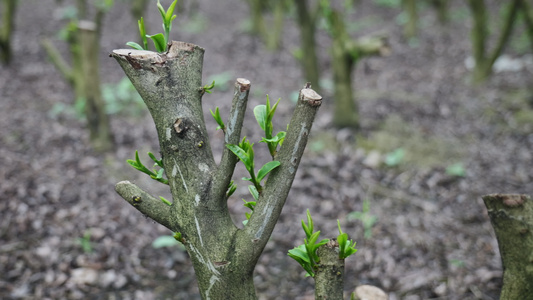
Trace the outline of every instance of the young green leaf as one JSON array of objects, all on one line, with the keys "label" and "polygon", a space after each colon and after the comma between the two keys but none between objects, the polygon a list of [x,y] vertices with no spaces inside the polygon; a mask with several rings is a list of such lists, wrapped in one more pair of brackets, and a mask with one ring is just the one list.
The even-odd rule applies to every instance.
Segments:
[{"label": "young green leaf", "polygon": [[220,115],[219,109],[217,106],[214,113],[212,110],[210,110],[211,114],[219,126],[218,125],[217,130],[220,129],[225,130],[225,125]]},{"label": "young green leaf", "polygon": [[162,179],[163,177],[164,169],[161,169],[157,172],[156,179]]},{"label": "young green leaf", "polygon": [[127,41],[126,45],[131,47],[137,50],[144,50],[138,43],[134,42],[130,42],[132,41],[128,42]]},{"label": "young green leaf", "polygon": [[164,17],[165,21],[168,23],[170,23],[172,20],[176,18],[176,15],[173,15],[174,10],[178,0],[176,0],[172,2],[172,3],[169,7]]},{"label": "young green leaf", "polygon": [[271,171],[281,165],[279,161],[271,161],[262,166],[257,175],[257,181],[260,182],[261,182],[264,177]]},{"label": "young green leaf", "polygon": [[236,155],[243,163],[247,169],[251,164],[250,158],[248,154],[245,150],[238,146],[233,144],[227,144],[226,147]]},{"label": "young green leaf", "polygon": [[310,238],[311,235],[314,230],[314,226],[313,222],[309,209],[307,211],[307,215],[308,225],[310,233],[308,237],[306,238]]},{"label": "young green leaf", "polygon": [[306,238],[309,238],[310,237],[312,233],[312,229],[311,229],[307,226],[306,225],[304,221],[302,220],[301,219],[302,227],[303,229],[306,234]]},{"label": "young green leaf", "polygon": [[144,50],[148,50],[148,43],[146,35],[146,31],[143,17],[141,17],[141,18],[138,22],[139,31],[141,38],[143,42]]},{"label": "young green leaf", "polygon": [[286,135],[286,132],[284,131],[282,131],[277,134],[277,135],[272,138],[268,139],[264,137],[262,139],[260,142],[271,143],[275,143],[281,145],[282,145],[284,139]]},{"label": "young green leaf", "polygon": [[348,235],[345,233],[343,233],[338,235],[337,239],[339,246],[339,257],[342,258],[344,257],[345,251],[346,249],[345,244],[346,244],[348,239]]},{"label": "young green leaf", "polygon": [[[245,203],[242,205],[248,208],[253,211],[254,211],[254,210],[256,203],[255,201],[251,201],[249,202],[244,199],[242,199]],[[246,214],[248,214],[247,212]]]},{"label": "young green leaf", "polygon": [[338,219],[337,221],[339,233],[337,237],[337,241],[339,245],[339,259],[344,259],[357,252],[357,249],[355,249],[356,242],[353,242],[353,245],[351,240],[348,240],[348,235],[347,233],[343,233],[340,225],[340,221]]},{"label": "young green leaf", "polygon": [[212,93],[211,89],[213,89],[215,85],[215,81],[213,79],[213,82],[209,85],[207,85],[207,84],[203,86],[203,88],[204,92],[211,93]]},{"label": "young green leaf", "polygon": [[266,127],[267,113],[267,106],[265,105],[257,105],[254,109],[253,111],[256,119],[259,125],[262,129],[264,132]]},{"label": "young green leaf", "polygon": [[166,14],[165,10],[161,4],[159,0],[158,0],[157,5],[157,7],[161,15],[163,22],[166,20]]},{"label": "young green leaf", "polygon": [[[257,201],[259,197],[259,193],[257,189],[254,185],[249,185],[248,187],[249,191],[255,200]],[[255,203],[254,204],[255,206]]]},{"label": "young green leaf", "polygon": [[152,40],[157,51],[160,52],[160,53],[165,51],[166,49],[166,43],[164,35],[161,33],[157,33],[159,34],[151,35],[145,35],[149,38],[152,39]]},{"label": "young green leaf", "polygon": [[228,198],[236,191],[237,187],[237,185],[235,184],[233,180],[232,180],[229,185],[228,189],[226,193],[226,198]]},{"label": "young green leaf", "polygon": [[301,245],[297,247],[296,247],[293,249],[289,250],[289,256],[294,258],[296,257],[300,259],[305,262],[309,263],[310,261],[309,257],[305,248],[305,245]]},{"label": "young green leaf", "polygon": [[[279,103],[281,99],[280,97],[275,104],[274,105],[274,106],[268,109],[268,114],[267,119],[269,123],[271,123],[275,112]],[[267,97],[267,105],[271,104],[269,102],[268,95]]]}]

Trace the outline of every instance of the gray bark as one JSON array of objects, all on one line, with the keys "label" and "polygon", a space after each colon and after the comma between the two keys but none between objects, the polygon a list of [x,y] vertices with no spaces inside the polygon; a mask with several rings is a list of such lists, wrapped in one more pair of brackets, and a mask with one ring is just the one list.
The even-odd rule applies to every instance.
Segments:
[{"label": "gray bark", "polygon": [[320,263],[315,275],[315,299],[320,300],[326,299],[335,300],[343,300],[344,278],[344,271],[345,263],[344,259],[339,259],[339,244],[335,239],[331,239],[328,243],[318,248],[317,253],[320,258]]},{"label": "gray bark", "polygon": [[[323,99],[315,92],[307,87],[301,90],[297,106],[291,120],[285,141],[275,157],[282,164],[270,173],[253,214],[244,229],[239,229],[233,224],[228,211],[226,194],[237,160],[232,152],[225,150],[218,166],[214,161],[204,121],[201,100],[204,91],[202,87],[202,66],[204,49],[192,44],[174,41],[170,44],[168,52],[160,54],[154,52],[122,49],[113,51],[111,56],[115,58],[138,91],[149,109],[157,130],[163,162],[173,198],[171,207],[161,203],[131,183],[123,181],[116,185],[117,192],[140,212],[171,230],[182,234],[182,240],[192,260],[201,293],[203,299],[256,299],[253,283],[253,271],[278,219],[295,176],[317,110]],[[224,144],[235,144],[239,142],[241,129],[251,84],[247,79],[237,79],[230,117],[226,123]]]},{"label": "gray bark", "polygon": [[531,299],[533,294],[533,202],[530,196],[525,195],[507,194],[490,194],[482,197],[487,208],[492,225],[495,231],[501,256],[504,273],[503,274],[503,285],[500,300]]}]

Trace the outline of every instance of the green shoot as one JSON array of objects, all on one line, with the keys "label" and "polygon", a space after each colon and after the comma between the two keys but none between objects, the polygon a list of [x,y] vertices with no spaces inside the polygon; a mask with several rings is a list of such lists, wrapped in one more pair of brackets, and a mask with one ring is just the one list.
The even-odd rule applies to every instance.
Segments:
[{"label": "green shoot", "polygon": [[143,46],[142,46],[135,42],[128,42],[125,44],[137,50],[148,50],[148,45],[147,36],[146,32],[143,18],[141,16],[141,18],[138,22],[139,31],[141,38],[143,42]]},{"label": "green shoot", "polygon": [[171,5],[169,7],[167,11],[165,11],[159,0],[158,1],[157,6],[162,18],[163,22],[163,27],[165,32],[164,37],[164,45],[168,44],[169,40],[170,31],[172,27],[172,21],[178,16],[174,15],[173,16],[174,10],[178,0],[173,1]]},{"label": "green shoot", "polygon": [[253,147],[254,143],[250,144],[248,140],[247,141],[245,136],[239,145],[227,144],[226,147],[234,153],[243,163],[250,175],[249,179],[247,176],[241,179],[252,182],[259,193],[262,191],[261,181],[265,178],[268,173],[280,165],[280,161],[273,161],[269,162],[262,166],[257,175],[255,174],[254,159],[254,152]]},{"label": "green shoot", "polygon": [[255,187],[256,186],[250,185],[248,187],[250,193],[254,199],[256,201],[251,201],[249,202],[244,199],[242,199],[244,202],[243,206],[247,207],[248,208],[252,211],[251,213],[246,212],[245,215],[247,219],[243,221],[243,225],[246,225],[251,216],[252,212],[253,214],[254,209],[259,198],[259,193]]},{"label": "green shoot", "polygon": [[281,146],[285,137],[286,132],[283,131],[278,133],[276,136],[273,136],[273,125],[272,120],[276,110],[281,98],[271,107],[269,97],[267,94],[267,100],[266,105],[259,105],[254,108],[254,114],[257,121],[259,125],[265,133],[265,137],[260,141],[266,143],[273,160],[277,152],[277,148],[278,144]]},{"label": "green shoot", "polygon": [[296,260],[304,269],[307,273],[306,277],[307,276],[314,277],[320,260],[316,252],[319,247],[327,243],[330,239],[323,239],[317,243],[320,231],[314,232],[314,228],[312,218],[310,214],[309,210],[307,210],[307,218],[308,222],[307,226],[302,219],[302,226],[306,235],[306,237],[303,244],[293,249],[289,250],[288,255],[292,258]]},{"label": "green shoot", "polygon": [[225,128],[226,128],[221,116],[220,115],[219,109],[217,106],[214,113],[212,110],[210,110],[211,114],[217,123],[218,125],[217,130],[220,129],[222,129],[225,133]]},{"label": "green shoot", "polygon": [[166,49],[165,37],[162,33],[158,33],[154,35],[145,35],[152,40],[157,51],[158,52],[164,52]]},{"label": "green shoot", "polygon": [[226,193],[226,198],[228,198],[236,191],[237,187],[238,186],[234,183],[233,179],[230,183],[230,184]]},{"label": "green shoot", "polygon": [[146,167],[140,160],[138,153],[136,150],[135,155],[135,160],[127,160],[128,164],[129,164],[134,168],[148,175],[153,179],[167,185],[169,184],[167,179],[163,178],[164,170],[163,162],[162,159],[156,159],[154,155],[150,152],[148,152],[148,154],[153,161],[155,162],[154,167],[157,166],[161,169],[158,170],[154,169],[155,170],[151,170]]},{"label": "green shoot", "polygon": [[177,16],[173,14],[176,5],[178,0],[173,1],[172,3],[166,11],[165,10],[158,0],[157,6],[162,18],[163,24],[164,33],[159,33],[152,35],[146,34],[146,30],[143,18],[138,21],[139,31],[141,38],[143,42],[143,46],[131,41],[125,44],[137,50],[148,50],[148,45],[147,38],[150,38],[153,42],[156,49],[159,53],[166,51],[168,43],[169,43],[170,31],[172,27],[172,22]]},{"label": "green shoot", "polygon": [[214,79],[212,83],[208,85],[209,84],[204,85],[202,88],[203,91],[208,93],[210,94],[212,93],[211,88],[212,90],[215,86],[215,81]]},{"label": "green shoot", "polygon": [[[255,206],[263,189],[261,183],[271,171],[280,166],[281,162],[273,160],[267,163],[262,166],[257,173],[255,171],[253,143],[250,143],[245,136],[238,145],[232,144],[226,144],[226,147],[235,154],[244,165],[250,176],[241,178],[254,184],[249,186],[249,190],[255,200],[249,202],[243,199],[244,205],[250,209],[252,213],[246,213],[246,220],[242,223],[246,225],[252,214]],[[266,105],[259,105],[254,108],[254,114],[258,123],[265,133],[265,137],[262,138],[261,142],[265,142],[273,159],[277,152],[278,145],[282,145],[286,132],[280,132],[275,136],[273,136],[273,125],[272,120],[280,99],[271,107],[268,95]],[[210,110],[211,114],[218,125],[217,130],[221,129],[225,132],[225,125],[220,114],[219,108],[217,106],[214,112]],[[236,187],[232,181],[226,194],[228,198],[235,191]],[[214,87],[215,82],[209,85],[202,86],[203,92],[209,92]]]},{"label": "green shoot", "polygon": [[339,245],[339,259],[344,259],[357,252],[357,249],[355,249],[356,242],[352,242],[352,240],[348,240],[348,236],[347,234],[342,232],[339,220],[337,220],[338,226],[339,234],[337,238],[337,241]]}]

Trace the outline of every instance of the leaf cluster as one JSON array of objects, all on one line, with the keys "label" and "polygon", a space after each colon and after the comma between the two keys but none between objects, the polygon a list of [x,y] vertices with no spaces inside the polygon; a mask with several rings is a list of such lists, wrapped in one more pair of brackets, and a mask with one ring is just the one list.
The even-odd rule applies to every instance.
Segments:
[{"label": "leaf cluster", "polygon": [[[126,162],[134,168],[148,175],[153,179],[167,185],[169,184],[167,179],[163,178],[164,172],[164,167],[162,159],[158,159],[150,152],[148,152],[149,157],[154,161],[153,167],[159,166],[159,170],[155,169],[151,170],[146,167],[140,160],[137,149],[135,155],[135,160],[130,159]],[[166,201],[162,199],[163,203]]]},{"label": "leaf cluster", "polygon": [[[319,242],[317,242],[321,231],[314,231],[314,224],[311,216],[309,210],[307,210],[307,224],[302,220],[302,227],[306,235],[303,245],[298,246],[293,249],[289,250],[288,255],[299,263],[307,273],[306,276],[314,277],[317,269],[320,262],[320,258],[317,253],[317,249],[321,246],[329,242],[329,239],[323,239]],[[343,233],[340,224],[339,220],[337,220],[339,233],[337,237],[337,241],[339,245],[339,259],[345,259],[358,251],[355,248],[356,243],[348,239],[347,233]]]},{"label": "leaf cluster", "polygon": [[[211,114],[217,123],[218,125],[217,130],[221,129],[222,130],[225,132],[225,124],[223,121],[218,107],[216,107],[214,112],[211,110],[210,109]],[[209,93],[211,93],[211,91],[207,89],[205,91]],[[213,83],[214,85],[214,80]]]},{"label": "leaf cluster", "polygon": [[267,144],[270,153],[273,159],[277,152],[277,148],[279,144],[281,146],[285,137],[286,133],[285,131],[281,131],[273,137],[273,125],[272,120],[276,110],[281,98],[271,107],[270,102],[268,94],[266,104],[267,105],[259,105],[254,108],[254,114],[257,121],[259,125],[264,131],[265,135],[260,142],[263,142]]},{"label": "leaf cluster", "polygon": [[[254,114],[259,125],[265,133],[265,135],[260,142],[266,143],[273,160],[263,165],[256,174],[254,159],[255,155],[253,147],[254,143],[250,143],[245,136],[238,145],[232,144],[226,144],[226,147],[235,154],[244,165],[250,176],[242,178],[243,180],[250,181],[253,185],[248,186],[249,190],[255,201],[247,201],[243,198],[244,206],[250,209],[252,213],[246,213],[246,220],[242,222],[246,225],[250,218],[256,204],[263,189],[261,182],[269,173],[282,164],[274,159],[277,152],[278,145],[282,145],[286,133],[282,131],[273,136],[273,118],[278,105],[281,99],[279,99],[272,107],[268,95],[266,105],[259,105],[254,108]],[[225,125],[220,114],[219,108],[216,107],[215,111],[210,110],[211,114],[218,125],[217,130],[221,129],[225,132]],[[236,190],[236,184],[232,181],[225,196],[229,197]],[[210,85],[204,86],[203,89],[207,92],[214,87],[214,82]]]},{"label": "leaf cluster", "polygon": [[146,34],[146,30],[143,18],[138,21],[138,25],[141,38],[143,42],[143,46],[142,46],[135,42],[127,42],[126,45],[138,50],[148,50],[148,45],[147,38],[151,39],[157,51],[161,53],[167,50],[167,46],[169,41],[170,32],[172,27],[172,22],[177,16],[173,14],[176,5],[178,0],[173,1],[172,3],[166,11],[165,10],[158,0],[157,6],[162,18],[163,24],[164,33],[159,33],[152,35]]},{"label": "leaf cluster", "polygon": [[352,242],[352,240],[348,240],[348,236],[347,233],[342,232],[339,220],[337,220],[338,226],[339,234],[337,237],[337,241],[339,245],[339,259],[344,259],[357,252],[356,246],[356,242]]},{"label": "leaf cluster", "polygon": [[257,173],[255,173],[254,154],[255,156],[253,147],[254,143],[250,143],[245,136],[242,141],[237,145],[231,144],[227,144],[226,147],[235,154],[244,165],[246,169],[250,175],[250,177],[243,177],[242,180],[250,181],[258,192],[259,194],[262,190],[261,181],[265,178],[267,174],[280,165],[280,161],[271,161],[262,166]]},{"label": "leaf cluster", "polygon": [[320,260],[316,252],[319,247],[327,243],[330,239],[323,239],[317,243],[321,231],[314,232],[314,226],[312,218],[310,214],[309,210],[307,210],[307,225],[302,219],[302,227],[306,235],[306,237],[303,244],[291,250],[289,250],[288,255],[292,258],[296,260],[306,271],[308,276],[314,277]]}]

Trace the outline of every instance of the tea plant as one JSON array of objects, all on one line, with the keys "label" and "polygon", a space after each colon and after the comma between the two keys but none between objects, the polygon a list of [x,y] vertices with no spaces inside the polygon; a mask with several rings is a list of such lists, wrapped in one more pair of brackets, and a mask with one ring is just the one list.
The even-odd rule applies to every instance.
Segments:
[{"label": "tea plant", "polygon": [[161,53],[166,51],[169,40],[170,32],[172,28],[172,21],[178,16],[173,14],[176,5],[178,0],[173,1],[169,7],[165,12],[165,10],[158,0],[157,7],[161,15],[163,21],[163,25],[164,33],[159,33],[152,35],[146,34],[146,30],[143,17],[138,22],[139,32],[143,42],[143,46],[131,41],[125,44],[137,50],[148,50],[148,43],[147,38],[150,38],[154,44],[156,51]]}]

